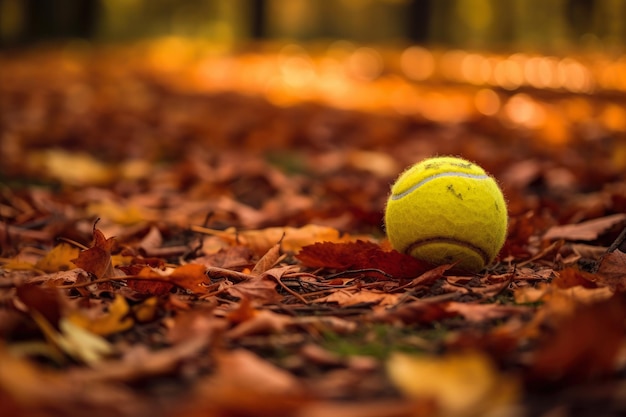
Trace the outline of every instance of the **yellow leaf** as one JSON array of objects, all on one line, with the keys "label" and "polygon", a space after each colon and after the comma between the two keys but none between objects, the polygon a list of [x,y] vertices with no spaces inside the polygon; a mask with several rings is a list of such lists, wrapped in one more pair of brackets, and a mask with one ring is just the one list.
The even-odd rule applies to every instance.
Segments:
[{"label": "yellow leaf", "polygon": [[[89,364],[94,364],[113,352],[113,348],[106,340],[91,332],[76,325],[66,318],[61,318],[59,322],[59,332],[51,325],[45,317],[36,311],[31,311],[31,315],[47,339],[51,346],[79,361]],[[50,352],[59,362],[63,359],[55,356],[54,351]]]},{"label": "yellow leaf", "polygon": [[59,325],[63,337],[59,339],[59,345],[63,350],[75,358],[83,361],[88,364],[93,364],[99,362],[106,356],[110,355],[113,351],[112,346],[103,338],[91,332],[76,325],[66,318],[61,318]]},{"label": "yellow leaf", "polygon": [[87,208],[87,213],[101,218],[110,220],[118,224],[127,225],[137,224],[145,220],[149,217],[141,208],[133,205],[125,205],[109,200],[90,203]]},{"label": "yellow leaf", "polygon": [[129,265],[134,258],[134,256],[130,256],[118,254],[116,255],[111,255],[111,262],[114,267],[116,267],[122,265]]},{"label": "yellow leaf", "polygon": [[80,250],[66,243],[61,243],[53,248],[47,255],[36,263],[35,267],[48,273],[68,270],[76,268],[76,265],[71,261],[78,257]]},{"label": "yellow leaf", "polygon": [[141,303],[133,307],[134,315],[138,322],[146,323],[153,320],[156,314],[157,309],[158,305],[158,301],[157,297],[150,297]]},{"label": "yellow leaf", "polygon": [[495,367],[487,357],[477,352],[467,352],[440,357],[424,356],[412,356],[407,354],[397,353],[393,354],[387,364],[387,371],[393,383],[408,397],[434,400],[437,404],[441,417],[466,417],[481,416],[505,409],[508,406],[512,406],[518,401],[519,387],[516,381],[499,373]]},{"label": "yellow leaf", "polygon": [[35,269],[35,265],[32,263],[27,261],[21,260],[17,258],[12,258],[14,259],[10,259],[1,265],[3,269],[12,270],[30,270]]},{"label": "yellow leaf", "polygon": [[134,323],[133,318],[129,316],[130,308],[124,297],[118,294],[109,307],[108,313],[100,317],[94,319],[86,316],[77,311],[69,315],[68,320],[75,325],[93,333],[97,335],[108,335],[124,331],[130,329]]},{"label": "yellow leaf", "polygon": [[105,184],[109,182],[113,179],[115,172],[114,167],[104,164],[89,154],[82,152],[70,152],[58,149],[53,149],[45,151],[32,153],[27,161],[32,168],[41,172],[49,177],[60,181],[65,184],[74,185],[96,185]]}]

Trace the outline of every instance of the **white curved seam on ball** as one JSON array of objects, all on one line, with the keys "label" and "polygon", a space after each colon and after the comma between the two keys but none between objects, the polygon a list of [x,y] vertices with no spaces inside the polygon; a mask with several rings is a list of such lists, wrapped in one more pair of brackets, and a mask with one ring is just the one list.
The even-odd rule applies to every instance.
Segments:
[{"label": "white curved seam on ball", "polygon": [[401,193],[397,194],[392,194],[390,198],[393,200],[398,200],[410,194],[417,189],[423,185],[433,180],[444,177],[460,177],[480,180],[489,179],[490,177],[486,174],[479,174],[459,173],[443,172],[426,178],[422,180],[415,184],[405,191]]},{"label": "white curved seam on ball", "polygon": [[403,252],[410,255],[412,251],[423,246],[430,244],[444,243],[456,245],[471,250],[475,253],[480,257],[481,257],[485,265],[489,264],[491,258],[484,249],[471,243],[464,240],[454,238],[440,237],[434,237],[413,241]]}]

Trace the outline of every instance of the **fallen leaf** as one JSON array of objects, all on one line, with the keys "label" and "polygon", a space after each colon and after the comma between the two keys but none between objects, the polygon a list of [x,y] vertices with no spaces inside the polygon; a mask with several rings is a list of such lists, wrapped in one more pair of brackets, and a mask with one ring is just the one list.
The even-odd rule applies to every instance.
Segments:
[{"label": "fallen leaf", "polygon": [[609,287],[587,288],[581,286],[577,286],[561,289],[555,286],[545,285],[539,285],[536,287],[526,287],[516,289],[514,293],[515,302],[518,304],[535,303],[541,301],[550,301],[556,303],[562,301],[568,311],[570,306],[574,302],[582,304],[588,304],[608,299],[615,293]]},{"label": "fallen leaf", "polygon": [[79,249],[66,243],[62,243],[57,245],[35,264],[35,267],[45,272],[51,273],[52,272],[64,271],[76,268],[76,265],[71,261],[79,255]]},{"label": "fallen leaf", "polygon": [[356,240],[348,235],[341,235],[339,231],[334,228],[312,224],[309,224],[299,228],[287,227],[276,227],[258,230],[248,230],[238,231],[234,229],[223,231],[210,229],[198,226],[192,226],[191,229],[196,232],[209,234],[218,236],[227,241],[233,244],[245,245],[252,249],[255,253],[262,255],[268,251],[276,244],[280,241],[282,250],[292,252],[297,252],[305,246],[324,241],[333,242],[344,242]]},{"label": "fallen leaf", "polygon": [[153,216],[152,216],[140,207],[119,202],[108,199],[102,201],[98,201],[90,203],[86,210],[88,214],[126,226],[137,224],[143,221],[150,220]]},{"label": "fallen leaf", "polygon": [[251,301],[256,305],[262,305],[276,303],[282,300],[283,296],[279,294],[276,288],[277,286],[276,282],[268,276],[263,275],[261,276],[254,276],[247,280],[235,284],[226,288],[226,292],[232,296],[242,299],[246,298]]},{"label": "fallen leaf", "polygon": [[551,282],[559,288],[564,289],[580,286],[587,288],[596,288],[595,280],[596,282],[598,277],[594,274],[588,273],[572,267],[568,267],[560,271],[556,272],[556,278]]},{"label": "fallen leaf", "polygon": [[113,267],[111,257],[111,251],[115,241],[113,237],[107,239],[102,232],[94,227],[93,232],[93,237],[94,241],[92,247],[79,253],[78,258],[71,260],[77,266],[99,278],[114,276]]},{"label": "fallen leaf", "polygon": [[[68,371],[64,369],[58,372],[45,368],[25,359],[13,356],[8,353],[4,346],[0,346],[0,414],[4,416],[39,417],[54,415],[62,415],[68,417],[78,417],[86,415],[93,417],[104,417],[113,415],[123,417],[146,415],[149,407],[140,401],[138,396],[132,393],[130,389],[122,385],[85,381],[77,382],[68,377]],[[18,414],[6,414],[12,407],[18,407]]]},{"label": "fallen leaf", "polygon": [[420,275],[432,267],[428,264],[410,256],[402,254],[396,251],[385,251],[378,245],[372,242],[357,240],[358,241],[341,243],[323,242],[303,247],[296,257],[306,266],[317,268],[322,268],[343,270],[354,269],[378,269],[393,277],[400,278],[410,278]]},{"label": "fallen leaf", "polygon": [[438,416],[447,417],[462,417],[504,414],[518,403],[520,387],[517,381],[499,372],[489,358],[478,352],[451,353],[443,357],[423,356],[414,356],[395,352],[386,363],[387,371],[394,385],[408,397],[419,399],[430,398],[434,399],[439,410]]},{"label": "fallen leaf", "polygon": [[175,286],[174,284],[167,282],[163,280],[151,279],[149,277],[146,279],[138,279],[128,278],[126,281],[128,287],[141,294],[145,294],[157,296],[161,296],[170,293]]},{"label": "fallen leaf", "polygon": [[113,179],[115,170],[112,166],[107,166],[87,152],[72,152],[60,149],[50,149],[45,151],[35,152],[29,155],[28,165],[33,169],[40,172],[48,178],[58,180],[65,184],[72,185],[105,184]]},{"label": "fallen leaf", "polygon": [[458,314],[446,310],[446,301],[439,301],[435,302],[427,300],[419,300],[403,304],[397,307],[379,311],[375,311],[372,317],[375,321],[389,322],[393,323],[398,322],[406,324],[411,324],[415,323],[424,324],[428,324],[446,318],[455,316]]},{"label": "fallen leaf", "polygon": [[60,292],[56,288],[44,287],[33,284],[27,284],[16,287],[16,294],[20,301],[28,308],[31,313],[36,312],[52,326],[57,329],[60,320],[62,316],[62,300]]},{"label": "fallen leaf", "polygon": [[422,286],[428,287],[435,283],[438,279],[442,277],[444,273],[453,267],[453,265],[445,264],[428,270],[415,278],[410,282],[401,288],[412,288]]},{"label": "fallen leaf", "polygon": [[[186,404],[189,409],[195,411],[196,415],[221,416],[259,416],[266,417],[295,415],[296,410],[301,409],[311,400],[300,380],[286,371],[275,366],[251,352],[241,349],[219,352],[215,356],[216,369],[212,375],[199,382],[194,389],[192,397]],[[190,415],[188,410],[184,409],[174,415]]]},{"label": "fallen leaf", "polygon": [[180,287],[184,288],[195,294],[205,294],[209,291],[206,285],[204,285],[209,283],[206,273],[206,268],[204,265],[196,264],[187,264],[176,267],[169,275],[169,281]]},{"label": "fallen leaf", "polygon": [[225,333],[226,337],[232,340],[236,340],[247,336],[265,334],[278,334],[285,331],[286,328],[294,323],[294,319],[290,317],[272,312],[268,310],[255,310],[253,315],[246,320],[241,322]]},{"label": "fallen leaf", "polygon": [[595,276],[598,283],[605,285],[618,292],[626,292],[626,253],[624,253],[619,250],[614,251],[606,254],[602,258]]},{"label": "fallen leaf", "polygon": [[159,228],[153,225],[138,244],[138,248],[139,248],[145,252],[149,252],[152,249],[161,247],[163,243],[163,238]]},{"label": "fallen leaf", "polygon": [[69,314],[68,319],[71,323],[88,331],[95,334],[104,336],[125,331],[129,329],[134,325],[134,321],[131,315],[131,310],[125,298],[121,295],[117,294],[104,315],[97,317],[90,317],[79,310],[73,312]]},{"label": "fallen leaf", "polygon": [[559,226],[555,226],[547,230],[543,237],[544,240],[549,240],[562,239],[576,241],[589,241],[597,239],[603,233],[612,228],[626,224],[626,214],[615,214],[582,222],[577,224],[572,224]]},{"label": "fallen leaf", "polygon": [[113,353],[113,348],[106,340],[91,332],[76,325],[67,319],[63,318],[60,322],[60,327],[61,335],[56,340],[61,349],[76,359],[81,360],[90,366],[101,361],[106,357]]},{"label": "fallen leaf", "polygon": [[213,315],[213,308],[202,308],[193,310],[181,312],[165,322],[167,329],[167,342],[174,344],[178,344],[185,341],[196,338],[200,335],[204,335],[211,340],[217,335],[221,335],[227,328],[230,324],[226,319],[218,318]]},{"label": "fallen leaf", "polygon": [[446,311],[458,314],[465,318],[467,321],[476,323],[486,321],[500,319],[522,314],[526,312],[531,311],[528,308],[520,306],[501,305],[495,304],[482,304],[470,303],[450,302],[445,307]]},{"label": "fallen leaf", "polygon": [[368,290],[364,289],[350,290],[337,289],[327,296],[315,299],[315,303],[335,303],[341,306],[347,307],[362,304],[366,305],[371,304],[381,306],[395,305],[398,300],[398,295],[387,293],[382,291]]},{"label": "fallen leaf", "polygon": [[615,372],[617,355],[623,344],[624,338],[624,317],[626,317],[626,300],[623,295],[619,294],[607,300],[585,305],[577,305],[571,313],[555,318],[550,317],[553,329],[541,338],[540,345],[534,354],[529,372],[533,379],[546,382],[551,382],[565,380],[574,381],[587,380],[608,375]]},{"label": "fallen leaf", "polygon": [[280,244],[276,244],[264,254],[262,258],[257,262],[251,272],[251,274],[255,275],[259,275],[271,269],[277,263],[281,256],[280,251]]}]

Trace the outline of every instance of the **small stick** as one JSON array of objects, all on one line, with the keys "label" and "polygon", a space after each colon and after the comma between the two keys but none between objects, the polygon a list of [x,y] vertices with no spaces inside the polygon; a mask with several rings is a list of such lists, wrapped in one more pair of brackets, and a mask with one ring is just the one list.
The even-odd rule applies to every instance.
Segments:
[{"label": "small stick", "polygon": [[611,253],[613,252],[626,241],[626,227],[624,227],[624,228],[617,238],[615,240],[610,246],[607,250],[607,253]]}]

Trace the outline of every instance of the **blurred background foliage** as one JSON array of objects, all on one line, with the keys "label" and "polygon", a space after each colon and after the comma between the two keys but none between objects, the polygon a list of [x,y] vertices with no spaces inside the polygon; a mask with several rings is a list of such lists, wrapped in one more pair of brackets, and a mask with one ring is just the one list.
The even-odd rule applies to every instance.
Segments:
[{"label": "blurred background foliage", "polygon": [[99,42],[124,42],[161,36],[184,36],[207,39],[221,44],[232,45],[260,40],[305,41],[324,39],[347,39],[358,42],[381,43],[409,42],[446,47],[492,50],[519,50],[548,53],[590,50],[606,52],[621,51],[626,41],[626,1],[620,0],[184,0],[0,0],[0,44],[7,49],[36,43],[76,38]]}]

